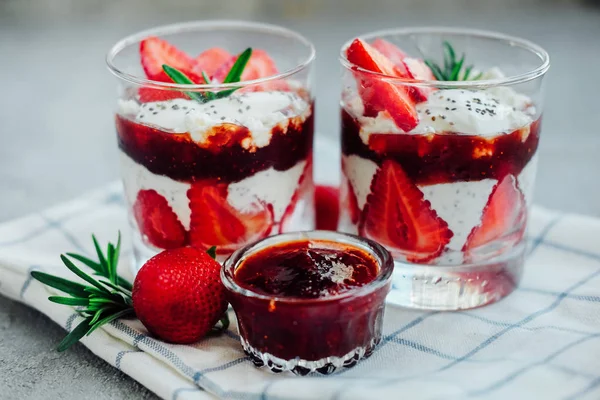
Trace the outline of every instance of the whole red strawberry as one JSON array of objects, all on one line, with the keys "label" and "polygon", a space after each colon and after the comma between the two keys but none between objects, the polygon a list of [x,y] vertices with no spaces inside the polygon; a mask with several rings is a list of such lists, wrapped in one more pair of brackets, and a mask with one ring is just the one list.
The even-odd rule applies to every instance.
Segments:
[{"label": "whole red strawberry", "polygon": [[134,309],[138,318],[151,333],[163,340],[174,343],[193,343],[205,336],[223,315],[226,310],[225,290],[220,278],[220,264],[204,251],[190,247],[183,247],[164,251],[147,261],[138,273],[134,283],[132,295]]}]

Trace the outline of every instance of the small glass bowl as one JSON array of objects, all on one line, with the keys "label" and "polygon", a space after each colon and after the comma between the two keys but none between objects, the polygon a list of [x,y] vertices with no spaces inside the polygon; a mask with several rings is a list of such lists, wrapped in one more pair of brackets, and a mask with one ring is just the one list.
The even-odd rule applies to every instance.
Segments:
[{"label": "small glass bowl", "polygon": [[[381,340],[385,298],[391,286],[391,278],[394,265],[390,253],[382,246],[371,240],[352,235],[328,231],[311,231],[281,234],[264,239],[234,252],[226,261],[221,272],[221,278],[228,292],[228,299],[236,314],[242,346],[257,367],[267,366],[274,373],[290,371],[299,376],[313,372],[329,374],[342,367],[353,367],[362,357],[368,357]],[[248,256],[271,247],[302,240],[328,242],[364,251],[376,260],[378,267],[377,276],[371,282],[335,295],[316,298],[280,297],[260,294],[240,286],[235,279],[235,272]]]}]

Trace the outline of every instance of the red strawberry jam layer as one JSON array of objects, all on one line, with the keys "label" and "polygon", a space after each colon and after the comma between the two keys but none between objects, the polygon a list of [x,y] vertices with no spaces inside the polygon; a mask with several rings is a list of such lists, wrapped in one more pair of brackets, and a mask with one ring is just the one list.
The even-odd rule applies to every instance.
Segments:
[{"label": "red strawberry jam layer", "polygon": [[314,117],[312,113],[303,123],[290,124],[285,128],[278,126],[273,127],[270,144],[263,147],[247,149],[242,144],[244,140],[250,138],[251,134],[247,127],[231,124],[224,124],[213,127],[206,141],[200,145],[192,139],[189,133],[172,133],[150,126],[135,122],[118,114],[116,120],[119,147],[132,159],[145,167],[154,174],[163,175],[178,181],[189,182],[210,179],[228,182],[239,181],[271,167],[281,172],[295,166],[299,161],[307,159],[312,150]]},{"label": "red strawberry jam layer", "polygon": [[[236,313],[241,337],[246,351],[257,365],[267,365],[274,373],[288,369],[302,375],[312,371],[331,373],[338,367],[354,365],[360,358],[369,355],[380,340],[384,301],[390,286],[390,279],[393,266],[391,257],[381,246],[375,245],[375,253],[368,252],[361,247],[317,238],[295,240],[264,247],[241,258],[232,272],[226,262],[225,271],[225,284],[229,291],[229,299]],[[355,242],[359,239],[348,237]],[[319,231],[310,234],[319,235]]]},{"label": "red strawberry jam layer", "polygon": [[243,261],[242,265],[235,271],[235,278],[239,285],[260,294],[287,297],[310,298],[324,297],[339,294],[371,282],[376,276],[378,272],[378,267],[374,258],[363,251],[356,249],[329,248],[327,243],[301,241],[288,243],[255,253]]},{"label": "red strawberry jam layer", "polygon": [[500,179],[508,174],[518,175],[529,162],[537,150],[539,140],[541,119],[536,120],[528,126],[506,134],[500,133],[494,136],[465,135],[458,132],[442,132],[434,134],[405,134],[373,133],[369,136],[368,145],[363,142],[360,136],[361,124],[343,108],[342,113],[342,151],[344,155],[356,155],[380,164],[384,160],[393,160],[401,166],[408,177],[414,184],[424,185],[462,181],[476,181],[484,179]]}]

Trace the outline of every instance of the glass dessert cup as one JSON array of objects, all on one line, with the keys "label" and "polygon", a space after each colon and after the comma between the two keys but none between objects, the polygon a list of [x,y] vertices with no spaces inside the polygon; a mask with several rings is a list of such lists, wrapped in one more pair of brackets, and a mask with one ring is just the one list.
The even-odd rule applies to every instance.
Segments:
[{"label": "glass dessert cup", "polygon": [[224,264],[221,277],[228,293],[228,299],[235,312],[243,348],[258,367],[266,366],[273,372],[291,371],[299,376],[314,372],[329,374],[340,368],[353,366],[362,358],[370,355],[381,339],[385,298],[390,289],[393,261],[388,251],[373,241],[355,236],[329,231],[309,231],[284,234],[270,237],[236,251]]},{"label": "glass dessert cup", "polygon": [[[118,98],[115,118],[123,180],[134,244],[134,275],[146,260],[162,250],[189,245],[207,249],[216,245],[218,259],[222,261],[235,250],[251,242],[276,233],[314,229],[312,157],[314,114],[312,93],[312,63],[316,54],[312,44],[295,32],[277,26],[237,21],[200,21],[160,27],[135,34],[120,41],[108,52],[107,63],[110,71],[118,77]],[[239,82],[222,83],[229,80],[229,73],[245,48],[253,48]],[[175,67],[186,75],[193,84],[175,83],[162,64]],[[200,54],[196,59],[188,54]]]},{"label": "glass dessert cup", "polygon": [[[549,66],[548,54],[537,45],[521,39],[484,31],[444,28],[409,28],[367,34],[343,46],[340,57],[343,66],[342,113],[342,173],[340,231],[357,234],[379,242],[391,252],[395,260],[394,293],[389,302],[408,307],[443,310],[474,308],[496,301],[512,292],[520,280],[524,263],[527,217],[531,208],[542,112],[543,77]],[[459,59],[464,53],[466,61],[453,78],[464,78],[469,69],[470,80],[435,80],[447,76],[442,66],[434,72],[422,59],[444,66],[449,60],[448,43]]]}]

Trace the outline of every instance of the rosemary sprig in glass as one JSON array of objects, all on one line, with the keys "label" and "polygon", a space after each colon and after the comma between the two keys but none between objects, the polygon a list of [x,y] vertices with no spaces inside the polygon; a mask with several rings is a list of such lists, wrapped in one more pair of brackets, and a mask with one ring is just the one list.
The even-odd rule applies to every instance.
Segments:
[{"label": "rosemary sprig in glass", "polygon": [[[252,54],[252,48],[248,48],[240,54],[226,76],[223,82],[224,84],[231,83],[235,83],[239,82],[246,66]],[[204,103],[213,100],[227,97],[240,88],[241,87],[236,87],[218,92],[185,92],[188,97],[199,102]],[[174,83],[181,84],[196,84],[182,72],[166,64],[165,63],[162,67],[164,71],[171,79]],[[204,71],[201,73],[206,84],[210,84],[210,79]]]},{"label": "rosemary sprig in glass", "polygon": [[432,71],[437,80],[444,81],[458,81],[477,80],[481,78],[482,73],[477,74],[469,79],[473,69],[473,65],[469,65],[464,68],[465,54],[463,53],[460,59],[457,60],[456,52],[453,47],[448,41],[443,41],[444,55],[444,62],[443,67],[438,64],[434,61],[430,59],[426,59],[425,62]]}]

